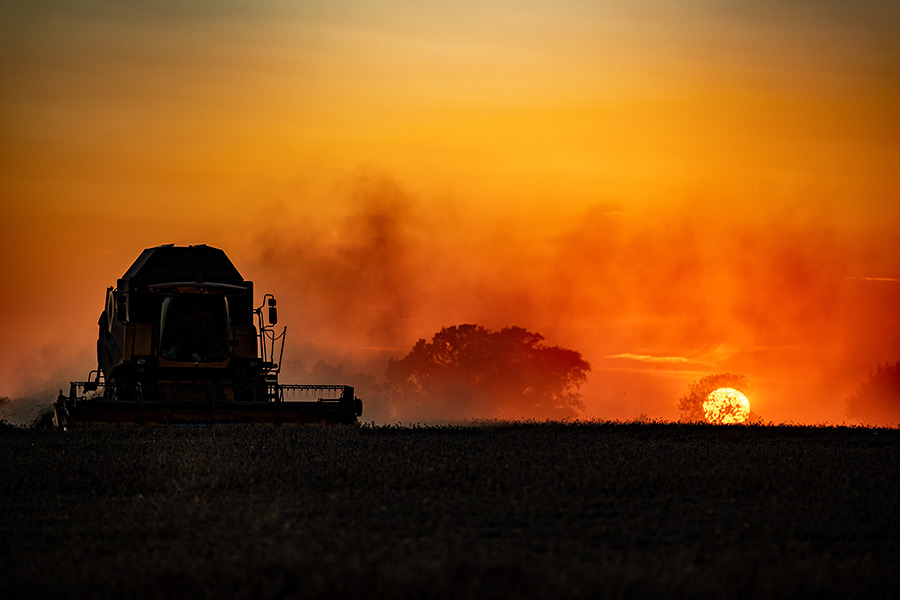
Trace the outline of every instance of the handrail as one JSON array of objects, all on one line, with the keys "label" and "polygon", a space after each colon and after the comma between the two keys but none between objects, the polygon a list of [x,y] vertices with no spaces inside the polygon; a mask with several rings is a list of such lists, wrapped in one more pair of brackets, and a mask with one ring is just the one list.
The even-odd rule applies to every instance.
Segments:
[{"label": "handrail", "polygon": [[[267,306],[274,307],[275,300],[273,294],[265,294],[262,305],[252,310],[257,317],[258,327],[258,333],[260,352],[263,369],[267,374],[271,373],[276,375],[280,373],[286,335],[286,327],[283,327],[282,332],[278,334],[275,333],[275,323],[267,323],[262,310]],[[277,362],[274,361],[275,351],[275,344],[279,339],[281,342],[278,354],[279,357]]]}]

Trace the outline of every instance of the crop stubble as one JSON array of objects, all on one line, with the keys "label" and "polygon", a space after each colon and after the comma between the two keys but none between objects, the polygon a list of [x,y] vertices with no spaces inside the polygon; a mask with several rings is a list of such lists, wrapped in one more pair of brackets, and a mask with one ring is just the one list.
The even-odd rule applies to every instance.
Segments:
[{"label": "crop stubble", "polygon": [[459,427],[404,428],[386,427],[95,429],[67,432],[0,429],[0,565],[0,594],[4,597],[63,595],[81,597],[436,597],[643,597],[649,594],[748,597],[896,596],[900,587],[900,430],[657,424],[516,424]]}]

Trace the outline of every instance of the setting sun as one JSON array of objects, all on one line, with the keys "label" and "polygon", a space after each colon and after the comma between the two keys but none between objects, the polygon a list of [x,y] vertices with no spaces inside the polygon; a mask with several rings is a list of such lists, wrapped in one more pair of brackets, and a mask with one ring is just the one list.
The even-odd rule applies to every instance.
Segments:
[{"label": "setting sun", "polygon": [[749,401],[743,393],[733,388],[719,388],[709,394],[703,404],[704,413],[707,421],[716,424],[732,424],[745,422],[749,418],[750,406]]}]

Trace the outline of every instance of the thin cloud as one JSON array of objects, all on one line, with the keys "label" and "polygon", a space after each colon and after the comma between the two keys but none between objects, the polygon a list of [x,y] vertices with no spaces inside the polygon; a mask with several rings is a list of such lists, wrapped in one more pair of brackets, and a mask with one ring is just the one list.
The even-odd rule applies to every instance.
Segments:
[{"label": "thin cloud", "polygon": [[602,358],[611,359],[625,359],[656,364],[670,364],[674,363],[683,364],[710,364],[705,361],[678,356],[663,356],[629,353],[620,353],[622,354],[607,355]]},{"label": "thin cloud", "polygon": [[878,282],[890,282],[895,283],[900,282],[900,278],[884,277],[878,277],[856,276],[849,276],[845,279],[857,281]]}]

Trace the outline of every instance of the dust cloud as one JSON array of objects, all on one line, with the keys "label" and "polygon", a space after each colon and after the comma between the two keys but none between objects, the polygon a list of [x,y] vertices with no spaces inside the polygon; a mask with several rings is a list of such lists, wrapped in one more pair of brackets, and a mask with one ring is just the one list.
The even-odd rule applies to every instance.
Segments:
[{"label": "dust cloud", "polygon": [[[389,359],[402,359],[419,339],[429,339],[444,327],[469,323],[495,330],[518,326],[542,335],[548,344],[578,351],[592,367],[582,391],[586,419],[678,418],[677,402],[692,382],[715,372],[739,373],[754,381],[751,409],[766,422],[839,423],[848,420],[845,400],[877,365],[900,359],[900,259],[890,250],[900,245],[894,226],[858,225],[837,202],[754,203],[697,198],[671,199],[660,205],[604,201],[574,206],[546,201],[526,205],[411,191],[387,175],[358,173],[329,186],[300,185],[271,199],[258,234],[233,251],[224,237],[220,243],[244,275],[256,282],[256,296],[270,291],[277,296],[281,323],[289,326],[281,381],[352,384],[366,402],[365,420],[403,420],[403,411],[385,398],[382,384]],[[12,367],[21,385],[3,409],[32,413],[30,406],[47,406],[66,382],[83,378],[94,365],[93,342],[97,312],[82,312],[73,348],[48,348]],[[532,417],[524,404],[516,418]],[[125,272],[130,255],[114,273]]]},{"label": "dust cloud", "polygon": [[581,352],[594,367],[583,390],[587,418],[677,418],[677,400],[693,379],[724,370],[748,375],[756,384],[753,410],[767,420],[840,423],[844,418],[844,400],[874,364],[895,359],[900,347],[900,318],[893,309],[900,297],[900,284],[856,277],[861,274],[896,272],[898,265],[870,260],[889,239],[864,239],[843,228],[834,214],[815,202],[766,211],[697,199],[644,208],[605,203],[577,210],[563,208],[551,215],[470,206],[463,201],[415,196],[388,177],[359,176],[334,189],[324,216],[313,198],[293,198],[277,232],[261,240],[257,269],[266,272],[290,326],[285,377],[308,376],[318,361],[370,383],[369,416],[397,417],[380,412],[379,387],[388,358],[403,358],[418,339],[426,339],[445,326],[474,323],[492,328],[519,326],[540,333],[551,343]]},{"label": "dust cloud", "polygon": [[[90,370],[97,367],[95,354],[66,349],[59,346],[44,346],[38,350],[21,357],[15,364],[14,372],[16,376],[14,390],[4,402],[0,402],[0,419],[17,426],[27,426],[46,413],[61,391],[68,393],[69,381],[86,379]],[[87,339],[79,341],[93,350],[95,340]]]}]

